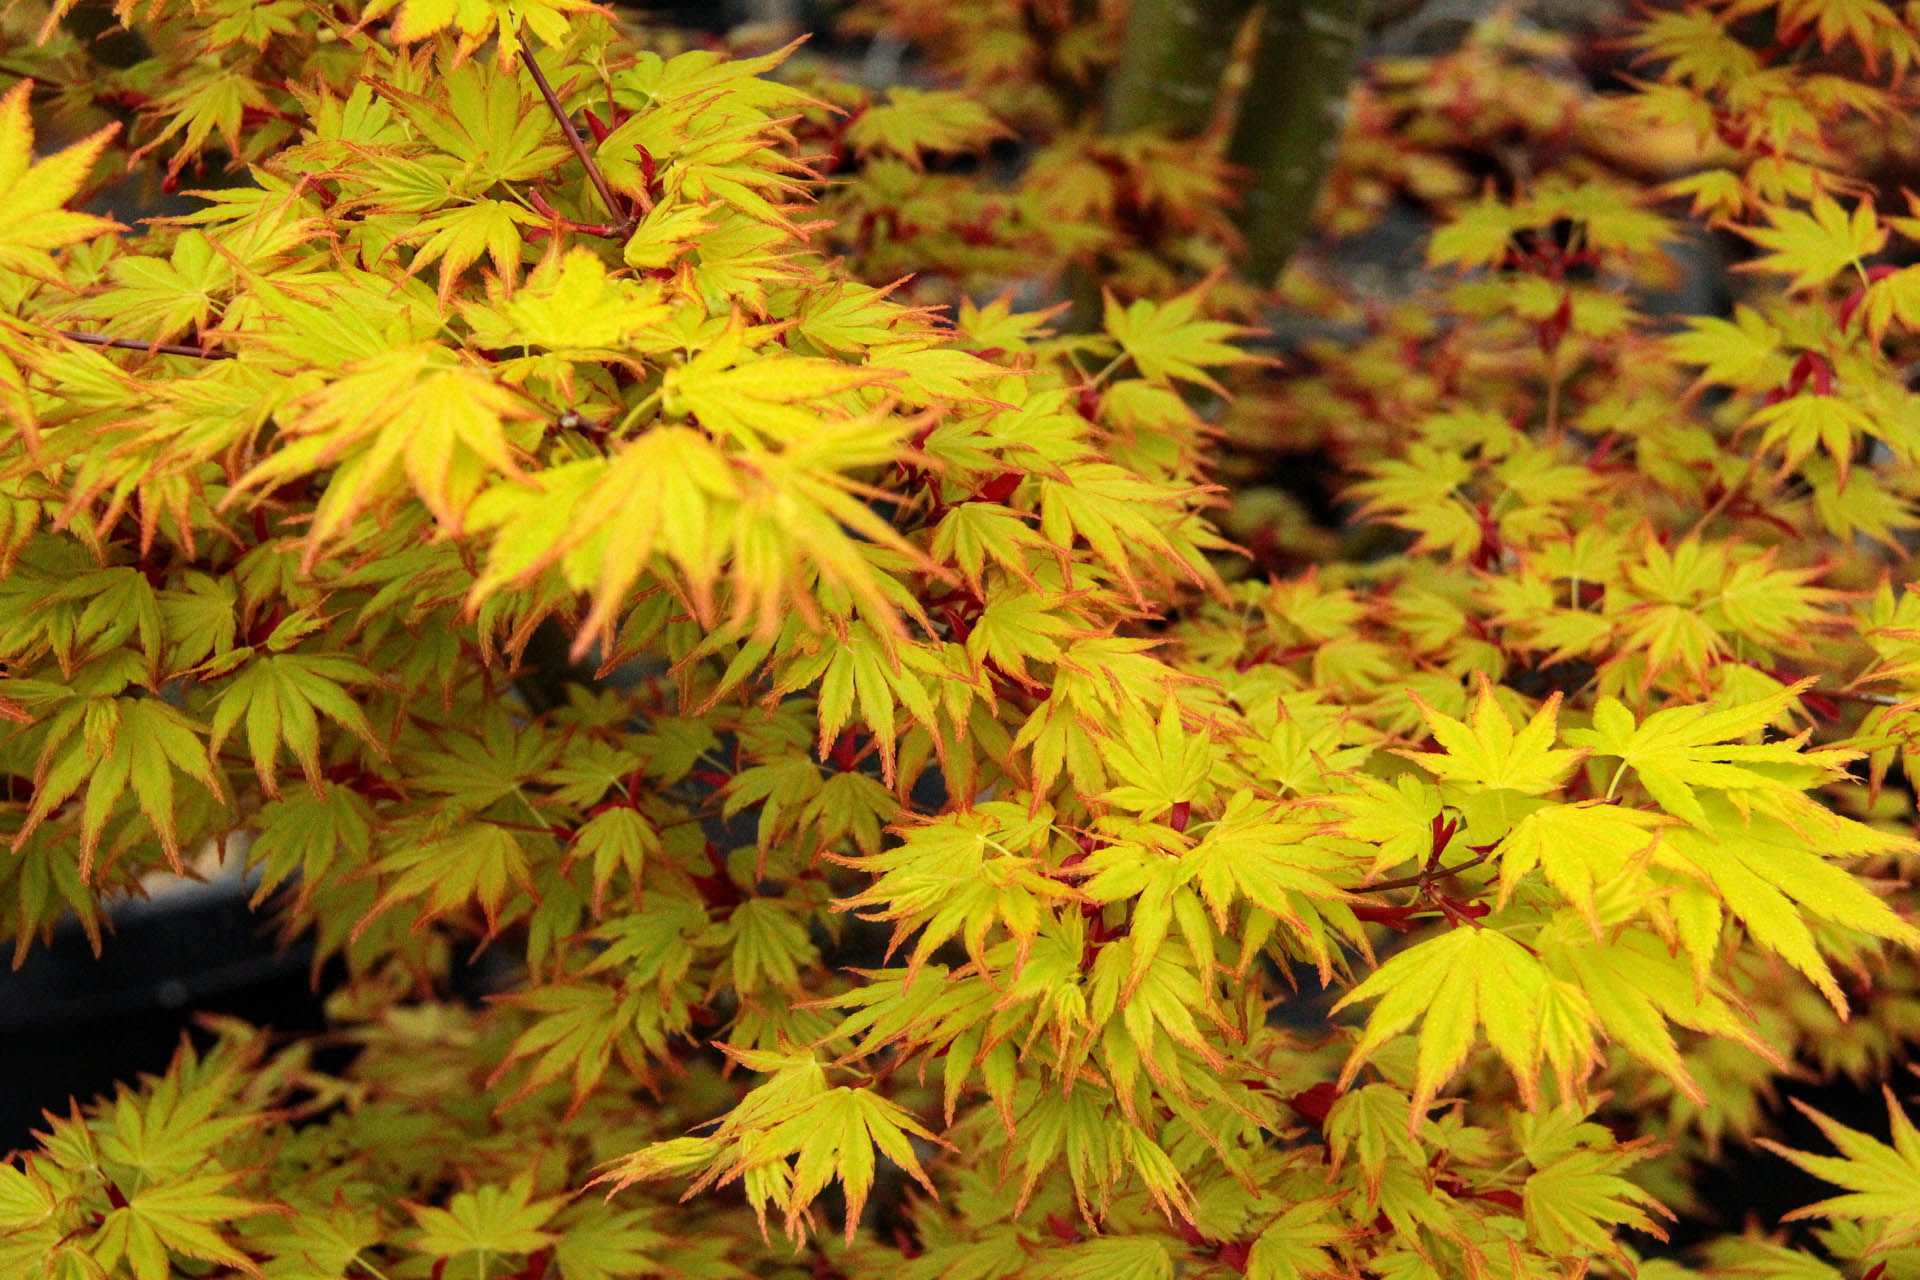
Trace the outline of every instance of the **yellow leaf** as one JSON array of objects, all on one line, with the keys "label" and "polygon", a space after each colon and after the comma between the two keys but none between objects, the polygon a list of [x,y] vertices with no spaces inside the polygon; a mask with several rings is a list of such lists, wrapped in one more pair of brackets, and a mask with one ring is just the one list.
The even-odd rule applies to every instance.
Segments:
[{"label": "yellow leaf", "polygon": [[1819,286],[1850,267],[1859,269],[1861,259],[1879,250],[1886,242],[1888,230],[1880,224],[1871,201],[1860,201],[1851,217],[1836,200],[1824,194],[1815,194],[1810,213],[1767,206],[1766,211],[1773,227],[1743,229],[1741,233],[1771,252],[1743,267],[1794,276],[1788,289],[1798,291]]},{"label": "yellow leaf", "polygon": [[17,272],[48,283],[59,284],[63,279],[49,252],[121,227],[112,220],[65,210],[62,206],[77,193],[118,126],[109,125],[53,156],[31,164],[34,134],[28,108],[33,81],[21,80],[0,101],[0,272]]}]

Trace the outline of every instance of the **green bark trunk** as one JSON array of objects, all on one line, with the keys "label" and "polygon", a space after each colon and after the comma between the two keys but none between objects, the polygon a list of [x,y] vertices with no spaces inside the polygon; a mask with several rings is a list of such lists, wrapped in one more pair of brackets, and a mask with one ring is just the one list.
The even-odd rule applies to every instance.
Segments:
[{"label": "green bark trunk", "polygon": [[1109,134],[1154,127],[1179,138],[1200,135],[1212,118],[1235,35],[1252,7],[1251,0],[1135,0],[1130,10],[1120,58],[1109,82],[1103,128]]},{"label": "green bark trunk", "polygon": [[1340,134],[1347,91],[1355,71],[1372,3],[1367,0],[1269,0],[1262,18],[1258,45],[1227,156],[1249,172],[1239,222],[1248,244],[1248,272],[1258,284],[1271,285],[1308,229],[1318,194]]}]

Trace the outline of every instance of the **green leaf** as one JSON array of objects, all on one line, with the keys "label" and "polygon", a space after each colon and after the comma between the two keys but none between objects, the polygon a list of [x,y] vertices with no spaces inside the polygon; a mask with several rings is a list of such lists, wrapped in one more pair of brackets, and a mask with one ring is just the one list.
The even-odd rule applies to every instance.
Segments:
[{"label": "green leaf", "polygon": [[1422,1020],[1409,1128],[1423,1115],[1442,1085],[1457,1071],[1474,1042],[1475,1026],[1484,1028],[1487,1039],[1507,1064],[1529,1106],[1535,1095],[1535,1081],[1542,1052],[1542,1008],[1550,978],[1538,959],[1518,943],[1491,928],[1458,927],[1398,952],[1334,1006],[1335,1011],[1358,1001],[1380,1000],[1343,1068],[1339,1082],[1344,1088],[1369,1057],[1418,1019]]},{"label": "green leaf", "polygon": [[1650,1193],[1619,1175],[1620,1171],[1643,1158],[1643,1152],[1623,1150],[1608,1151],[1588,1149],[1574,1152],[1529,1175],[1522,1192],[1526,1221],[1543,1248],[1561,1256],[1582,1250],[1617,1257],[1625,1257],[1613,1229],[1624,1226],[1666,1240],[1666,1234],[1648,1213],[1667,1213]]},{"label": "green leaf", "polygon": [[242,488],[266,488],[303,478],[325,467],[334,468],[308,534],[308,562],[317,559],[319,549],[372,507],[410,491],[450,530],[462,530],[467,508],[491,475],[519,476],[509,424],[538,418],[538,410],[487,374],[434,344],[413,344],[358,361],[305,400],[300,410],[282,423],[282,444],[241,479]]},{"label": "green leaf", "polygon": [[929,1141],[939,1141],[906,1110],[868,1090],[841,1087],[810,1101],[805,1109],[780,1121],[748,1144],[740,1158],[743,1169],[771,1160],[794,1159],[793,1178],[785,1210],[791,1221],[833,1180],[841,1181],[847,1200],[845,1235],[850,1244],[858,1229],[860,1216],[873,1184],[875,1147],[933,1195],[934,1188],[913,1152],[908,1135]]},{"label": "green leaf", "polygon": [[1519,820],[1496,851],[1500,859],[1499,906],[1504,907],[1518,882],[1536,867],[1542,868],[1547,882],[1581,913],[1598,940],[1599,934],[1597,891],[1643,865],[1653,852],[1662,822],[1657,815],[1596,802],[1571,805],[1558,804],[1536,809]]},{"label": "green leaf", "polygon": [[1534,225],[1536,217],[1531,210],[1506,204],[1497,200],[1485,199],[1458,210],[1430,237],[1426,261],[1433,266],[1452,264],[1465,269],[1499,266],[1505,258],[1518,232]]},{"label": "green leaf", "polygon": [[1147,1235],[1099,1237],[1063,1250],[1050,1250],[1046,1260],[1046,1273],[1061,1280],[1171,1280],[1175,1273],[1173,1259],[1160,1239]]},{"label": "green leaf", "polygon": [[1223,389],[1205,370],[1247,362],[1252,358],[1227,341],[1251,332],[1240,325],[1199,318],[1202,290],[1195,289],[1160,304],[1141,298],[1123,307],[1111,293],[1105,293],[1104,328],[1134,362],[1144,379],[1165,384],[1176,379],[1191,382],[1221,393]]},{"label": "green leaf", "polygon": [[1764,207],[1771,226],[1766,228],[1740,228],[1742,234],[1770,253],[1747,264],[1747,268],[1793,276],[1788,289],[1795,292],[1821,285],[1849,268],[1861,271],[1861,260],[1883,248],[1888,232],[1878,219],[1871,201],[1861,200],[1851,216],[1830,195],[1815,194],[1808,213],[1770,205]]},{"label": "green leaf", "polygon": [[534,1199],[532,1173],[520,1173],[503,1186],[489,1183],[454,1195],[444,1208],[406,1203],[420,1230],[408,1243],[409,1248],[436,1258],[452,1258],[466,1255],[525,1254],[542,1248],[556,1240],[555,1234],[541,1229],[566,1201],[565,1195]]},{"label": "green leaf", "polygon": [[637,809],[616,803],[592,817],[576,831],[568,855],[569,861],[580,860],[590,863],[592,880],[592,909],[597,916],[603,911],[606,891],[617,872],[624,872],[635,893],[640,890],[643,868],[649,858],[659,856],[662,850],[659,833],[651,821]]},{"label": "green leaf", "polygon": [[1535,797],[1551,790],[1580,762],[1580,751],[1550,749],[1556,735],[1559,695],[1552,696],[1517,734],[1486,681],[1481,681],[1468,724],[1435,710],[1416,694],[1410,695],[1443,750],[1438,753],[1404,754],[1443,781],[1473,783],[1490,790],[1508,790]]},{"label": "green leaf", "polygon": [[[1796,782],[1812,783],[1839,774],[1851,753],[1833,750],[1803,751],[1801,740],[1746,745],[1727,741],[1748,736],[1777,721],[1812,680],[1806,680],[1757,701],[1725,709],[1702,705],[1677,705],[1660,710],[1636,726],[1632,715],[1618,699],[1602,697],[1595,708],[1592,729],[1569,730],[1565,739],[1599,755],[1617,757],[1667,812],[1701,827],[1711,826],[1694,788],[1711,788],[1734,793],[1776,793],[1800,790]],[[1786,774],[1767,766],[1789,766]]]},{"label": "green leaf", "polygon": [[110,219],[66,211],[63,206],[79,192],[118,126],[109,125],[54,155],[32,164],[34,132],[28,110],[34,82],[22,78],[0,101],[0,272],[14,272],[55,285],[63,279],[49,252],[118,228]]},{"label": "green leaf", "polygon": [[505,827],[471,818],[450,831],[401,841],[379,865],[381,871],[393,877],[368,913],[355,927],[356,935],[369,925],[373,918],[407,902],[419,902],[419,924],[452,913],[472,901],[480,905],[490,932],[498,928],[500,911],[510,886],[516,886],[530,896],[534,893],[526,853],[516,835]]},{"label": "green leaf", "polygon": [[1316,1197],[1292,1205],[1257,1235],[1247,1262],[1246,1274],[1249,1280],[1310,1280],[1342,1274],[1344,1267],[1328,1249],[1350,1237],[1353,1231],[1336,1220],[1330,1221],[1342,1197],[1335,1195]]},{"label": "green leaf", "polygon": [[663,1268],[660,1256],[677,1254],[683,1246],[653,1224],[651,1212],[643,1209],[616,1210],[603,1202],[588,1200],[569,1207],[557,1221],[554,1259],[564,1280],[624,1280]]},{"label": "green leaf", "polygon": [[319,712],[356,736],[378,753],[382,750],[363,711],[347,691],[347,686],[372,684],[374,677],[357,662],[344,656],[314,653],[283,653],[256,657],[226,684],[214,701],[209,749],[214,755],[243,718],[256,775],[268,796],[279,797],[276,763],[283,742],[300,764],[310,785],[317,791],[321,786]]},{"label": "green leaf", "polygon": [[[101,698],[74,702],[53,719],[39,764],[33,802],[14,844],[17,849],[40,823],[84,784],[85,795],[80,814],[82,879],[88,876],[101,834],[130,786],[140,811],[152,826],[170,863],[180,865],[174,777],[176,770],[195,780],[217,800],[224,802],[224,789],[208,762],[208,753],[195,724],[178,710],[153,698]],[[85,724],[77,741],[72,735]]]},{"label": "green leaf", "polygon": [[143,1188],[127,1196],[127,1206],[110,1210],[89,1243],[99,1264],[110,1272],[124,1257],[135,1280],[166,1280],[176,1274],[170,1260],[175,1255],[228,1266],[251,1275],[260,1275],[258,1267],[218,1231],[219,1226],[257,1213],[265,1206],[227,1193],[237,1177],[228,1173],[213,1173]]},{"label": "green leaf", "polygon": [[414,275],[437,261],[439,265],[439,295],[443,307],[448,304],[466,269],[483,255],[489,257],[498,276],[509,290],[517,283],[522,250],[521,226],[538,222],[533,214],[511,201],[484,199],[432,215],[398,237],[396,243],[420,243],[407,268]]},{"label": "green leaf", "polygon": [[984,106],[968,94],[947,90],[923,90],[894,85],[887,90],[887,101],[868,105],[849,125],[845,137],[863,157],[877,153],[897,154],[918,167],[921,153],[975,151],[1010,133]]},{"label": "green leaf", "polygon": [[1897,1230],[1904,1241],[1920,1238],[1920,1134],[1897,1101],[1891,1088],[1883,1086],[1891,1127],[1892,1146],[1839,1123],[1796,1100],[1797,1107],[1811,1119],[1840,1154],[1824,1156],[1796,1151],[1762,1138],[1760,1144],[1822,1180],[1843,1188],[1846,1192],[1788,1214],[1787,1221],[1813,1217],[1878,1221]]}]

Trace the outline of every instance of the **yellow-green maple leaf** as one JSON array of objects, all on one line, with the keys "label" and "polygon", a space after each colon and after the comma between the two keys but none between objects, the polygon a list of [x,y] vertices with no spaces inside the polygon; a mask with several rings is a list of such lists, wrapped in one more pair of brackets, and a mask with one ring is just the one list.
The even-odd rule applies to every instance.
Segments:
[{"label": "yellow-green maple leaf", "polygon": [[1421,1018],[1410,1132],[1418,1123],[1443,1084],[1457,1071],[1474,1042],[1476,1026],[1484,1028],[1488,1040],[1506,1063],[1530,1106],[1543,1047],[1543,1007],[1554,981],[1527,948],[1493,928],[1459,927],[1401,950],[1334,1006],[1335,1011],[1360,1001],[1380,1000],[1342,1070],[1339,1083],[1344,1089],[1367,1059]]},{"label": "yellow-green maple leaf", "polygon": [[1816,193],[1808,213],[1771,206],[1765,208],[1772,227],[1741,229],[1743,234],[1770,253],[1746,265],[1751,269],[1794,276],[1788,289],[1799,291],[1819,286],[1848,268],[1859,269],[1861,259],[1879,250],[1886,242],[1888,230],[1880,224],[1871,202],[1862,200],[1851,215],[1832,197]]},{"label": "yellow-green maple leaf", "polygon": [[1884,1247],[1897,1247],[1920,1239],[1920,1134],[1897,1101],[1890,1087],[1883,1086],[1891,1127],[1891,1146],[1843,1125],[1795,1100],[1801,1111],[1813,1120],[1840,1155],[1826,1156],[1796,1151],[1762,1138],[1759,1143],[1821,1179],[1840,1187],[1846,1192],[1787,1214],[1787,1220],[1818,1217],[1882,1222],[1893,1231],[1879,1243]]},{"label": "yellow-green maple leaf", "polygon": [[390,31],[395,41],[410,42],[422,40],[450,27],[460,32],[462,52],[470,51],[497,33],[500,58],[503,64],[520,50],[519,34],[522,22],[548,45],[564,44],[568,31],[569,14],[598,8],[589,0],[372,0],[361,16],[362,24],[397,10]]},{"label": "yellow-green maple leaf", "polygon": [[1175,379],[1196,383],[1216,392],[1224,391],[1205,369],[1248,362],[1253,358],[1227,340],[1250,332],[1241,325],[1199,318],[1201,290],[1197,288],[1160,304],[1141,298],[1123,307],[1111,293],[1105,294],[1105,329],[1133,361],[1143,377],[1157,382]]},{"label": "yellow-green maple leaf", "polygon": [[1476,784],[1488,790],[1513,790],[1534,797],[1553,789],[1578,763],[1582,752],[1554,748],[1560,695],[1554,694],[1518,733],[1494,697],[1490,686],[1483,678],[1466,724],[1438,711],[1416,694],[1410,694],[1443,751],[1436,753],[1403,753],[1442,781]]},{"label": "yellow-green maple leaf", "polygon": [[535,418],[538,411],[514,393],[437,344],[422,343],[361,360],[311,396],[282,422],[286,441],[242,480],[245,487],[267,487],[332,465],[336,468],[317,506],[309,538],[309,559],[371,506],[409,487],[446,528],[461,529],[467,507],[490,472],[519,475],[507,423]]},{"label": "yellow-green maple leaf", "polygon": [[32,163],[34,132],[28,109],[33,81],[21,80],[0,101],[0,272],[13,271],[54,285],[63,279],[49,252],[118,228],[113,220],[65,210],[64,205],[78,192],[118,125],[110,125],[54,155]]}]

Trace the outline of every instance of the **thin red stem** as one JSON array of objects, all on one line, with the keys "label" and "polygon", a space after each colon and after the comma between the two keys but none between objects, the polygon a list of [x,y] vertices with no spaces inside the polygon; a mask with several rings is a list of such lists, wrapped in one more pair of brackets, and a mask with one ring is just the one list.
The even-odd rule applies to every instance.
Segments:
[{"label": "thin red stem", "polygon": [[533,55],[522,31],[521,35],[520,60],[532,77],[549,110],[559,124],[571,148],[584,167],[589,178],[611,216],[624,226],[630,222],[588,150],[583,139],[574,125]]},{"label": "thin red stem", "polygon": [[136,339],[61,329],[56,332],[70,340],[88,345],[214,360],[235,358],[232,352],[212,348],[173,343],[159,343]]},{"label": "thin red stem", "polygon": [[1371,893],[1418,886],[1440,880],[1486,862],[1491,856],[1492,851],[1488,850],[1451,867],[1437,867],[1430,871],[1361,887],[1356,892]]}]

